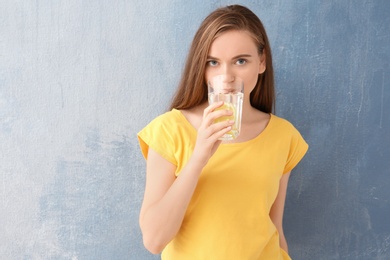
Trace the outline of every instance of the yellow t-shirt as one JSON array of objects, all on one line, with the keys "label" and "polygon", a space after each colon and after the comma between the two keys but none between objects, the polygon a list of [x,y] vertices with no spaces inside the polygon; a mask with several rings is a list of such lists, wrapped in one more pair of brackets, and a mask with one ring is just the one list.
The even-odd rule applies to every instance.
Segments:
[{"label": "yellow t-shirt", "polygon": [[[201,173],[198,184],[188,207],[181,227],[177,235],[166,247],[162,253],[162,260],[198,260],[207,259],[216,260],[291,259],[280,247],[278,232],[268,215],[278,192],[280,180],[283,174],[292,170],[306,153],[308,146],[297,130],[288,121],[271,114],[270,121],[262,133],[250,141],[239,143],[221,144]],[[143,155],[147,157],[148,147],[152,148],[167,160],[177,166],[176,175],[180,174],[181,170],[191,156],[196,140],[196,131],[179,110],[174,109],[155,119],[138,134],[139,141]]]}]

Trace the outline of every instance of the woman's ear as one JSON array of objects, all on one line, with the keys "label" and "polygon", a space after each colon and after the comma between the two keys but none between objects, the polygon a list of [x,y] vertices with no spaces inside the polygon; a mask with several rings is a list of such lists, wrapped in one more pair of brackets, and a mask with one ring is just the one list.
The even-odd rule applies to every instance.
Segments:
[{"label": "woman's ear", "polygon": [[264,51],[263,50],[263,54],[262,54],[258,57],[260,58],[259,71],[258,73],[261,74],[265,72],[266,68],[266,56]]}]

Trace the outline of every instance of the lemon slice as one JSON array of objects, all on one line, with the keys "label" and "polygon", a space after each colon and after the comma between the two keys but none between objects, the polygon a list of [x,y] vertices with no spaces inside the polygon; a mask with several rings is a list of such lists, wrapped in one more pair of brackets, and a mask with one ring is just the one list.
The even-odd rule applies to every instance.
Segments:
[{"label": "lemon slice", "polygon": [[216,123],[221,122],[229,120],[234,120],[235,116],[236,110],[233,104],[229,103],[224,103],[222,106],[215,109],[216,111],[219,110],[229,110],[233,112],[234,113],[230,116],[223,116],[218,118],[213,122]]}]

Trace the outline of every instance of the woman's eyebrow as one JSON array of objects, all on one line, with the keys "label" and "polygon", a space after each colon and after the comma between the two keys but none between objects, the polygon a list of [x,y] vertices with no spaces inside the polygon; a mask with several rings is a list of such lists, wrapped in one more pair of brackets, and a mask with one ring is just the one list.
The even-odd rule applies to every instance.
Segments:
[{"label": "woman's eyebrow", "polygon": [[232,58],[232,59],[243,58],[249,58],[253,56],[249,54],[241,54],[239,55],[238,55]]},{"label": "woman's eyebrow", "polygon": [[[249,54],[239,54],[241,55],[237,55],[232,58],[232,60],[240,58],[249,58],[253,56]],[[207,56],[207,59],[210,60],[218,60],[218,58],[211,56]]]},{"label": "woman's eyebrow", "polygon": [[216,60],[219,59],[211,56],[207,56],[207,59],[210,60]]}]

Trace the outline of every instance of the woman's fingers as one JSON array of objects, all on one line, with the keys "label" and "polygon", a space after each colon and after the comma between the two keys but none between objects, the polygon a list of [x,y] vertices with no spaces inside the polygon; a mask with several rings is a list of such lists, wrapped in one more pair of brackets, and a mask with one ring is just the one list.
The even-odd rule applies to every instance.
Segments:
[{"label": "woman's fingers", "polygon": [[220,101],[216,102],[210,105],[204,110],[203,117],[205,118],[208,114],[212,112],[217,108],[222,106],[223,105],[223,101]]},{"label": "woman's fingers", "polygon": [[202,123],[205,128],[210,126],[214,124],[216,119],[223,117],[229,117],[233,115],[233,113],[231,110],[223,109],[215,110],[217,109],[223,105],[223,102],[221,101],[219,102],[213,103],[213,104],[207,107],[204,111],[203,117],[203,121]]},{"label": "woman's fingers", "polygon": [[226,117],[231,118],[232,113],[233,112],[225,109],[216,110],[223,105],[223,102],[218,102],[207,107],[204,111],[203,119],[201,124],[198,130],[198,134],[194,152],[200,160],[202,162],[207,162],[214,153],[222,141],[218,139],[232,129],[232,125],[234,124],[234,120],[215,120],[222,117]]},{"label": "woman's fingers", "polygon": [[232,120],[228,120],[224,121],[212,124],[209,128],[210,134],[210,136],[214,135],[218,135],[219,132],[223,132],[223,134],[221,136],[227,132],[231,130],[232,126],[234,123],[234,121]]}]

